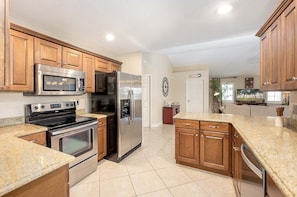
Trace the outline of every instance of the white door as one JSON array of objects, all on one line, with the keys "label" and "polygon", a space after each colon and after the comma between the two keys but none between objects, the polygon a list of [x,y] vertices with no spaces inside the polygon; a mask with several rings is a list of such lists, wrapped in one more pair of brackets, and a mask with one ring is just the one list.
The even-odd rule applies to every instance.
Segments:
[{"label": "white door", "polygon": [[143,81],[142,85],[143,89],[142,94],[143,92],[142,108],[143,114],[142,118],[143,122],[143,127],[151,127],[151,77],[153,76],[149,75],[143,75]]},{"label": "white door", "polygon": [[200,112],[204,112],[204,80],[199,78],[188,78],[186,82],[186,112],[194,112],[198,113]]}]

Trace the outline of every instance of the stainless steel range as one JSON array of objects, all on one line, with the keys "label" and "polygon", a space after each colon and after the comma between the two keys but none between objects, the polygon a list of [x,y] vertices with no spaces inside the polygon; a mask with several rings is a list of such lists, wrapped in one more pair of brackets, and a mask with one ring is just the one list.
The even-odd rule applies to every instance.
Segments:
[{"label": "stainless steel range", "polygon": [[51,148],[74,156],[75,160],[69,164],[69,185],[71,186],[79,181],[97,169],[97,155],[98,147],[97,120],[96,118],[76,116],[75,112],[76,108],[75,102],[56,102],[54,103],[30,104],[25,106],[25,122],[28,123],[44,126],[48,128],[47,135],[47,146]]}]

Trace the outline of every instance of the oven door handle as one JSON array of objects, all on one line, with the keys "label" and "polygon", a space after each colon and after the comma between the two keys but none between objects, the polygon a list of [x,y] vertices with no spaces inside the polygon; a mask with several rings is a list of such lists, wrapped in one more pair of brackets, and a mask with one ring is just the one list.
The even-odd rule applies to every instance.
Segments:
[{"label": "oven door handle", "polygon": [[99,124],[98,123],[98,121],[96,121],[86,124],[82,125],[69,128],[65,129],[63,129],[51,132],[51,135],[54,136],[58,135],[72,131],[73,131],[73,129],[77,130],[88,127],[95,125]]},{"label": "oven door handle", "polygon": [[263,175],[262,171],[257,168],[247,157],[244,152],[244,149],[248,150],[249,151],[250,151],[247,145],[243,143],[241,145],[241,155],[243,160],[252,171],[261,179],[263,179]]}]

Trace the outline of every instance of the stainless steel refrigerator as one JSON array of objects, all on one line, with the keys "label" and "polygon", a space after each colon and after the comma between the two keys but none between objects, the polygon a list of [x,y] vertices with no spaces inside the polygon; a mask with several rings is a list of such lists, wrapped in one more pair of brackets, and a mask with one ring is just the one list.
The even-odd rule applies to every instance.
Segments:
[{"label": "stainless steel refrigerator", "polygon": [[96,73],[96,92],[91,95],[91,109],[92,113],[106,114],[108,117],[116,116],[116,121],[111,126],[108,120],[107,129],[107,156],[104,158],[114,161],[120,161],[132,151],[141,145],[142,139],[142,93],[141,76],[132,75],[130,74],[117,71],[112,73]]},{"label": "stainless steel refrigerator", "polygon": [[120,160],[124,158],[127,154],[135,149],[141,145],[142,139],[142,87],[141,76],[134,75],[126,73],[120,72],[116,72],[117,94],[117,110],[118,134],[118,138],[117,142],[118,144],[118,148],[117,159]]}]

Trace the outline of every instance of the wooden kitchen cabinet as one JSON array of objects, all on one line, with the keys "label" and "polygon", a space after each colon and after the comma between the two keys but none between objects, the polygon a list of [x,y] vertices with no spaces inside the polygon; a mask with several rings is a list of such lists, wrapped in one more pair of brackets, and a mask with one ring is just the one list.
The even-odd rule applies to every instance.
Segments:
[{"label": "wooden kitchen cabinet", "polygon": [[111,64],[110,66],[110,62],[101,58],[96,57],[95,60],[95,71],[106,72],[104,73],[110,72],[111,69],[110,68]]},{"label": "wooden kitchen cabinet", "polygon": [[69,197],[69,187],[68,183],[69,177],[69,168],[68,164],[67,164],[53,171],[17,189],[3,196],[4,197],[35,197],[39,196],[46,197]]},{"label": "wooden kitchen cabinet", "polygon": [[103,159],[103,157],[107,155],[107,137],[106,122],[106,118],[102,118],[98,119],[98,161],[102,159]]},{"label": "wooden kitchen cabinet", "polygon": [[111,72],[116,71],[121,71],[121,66],[119,64],[111,63],[111,68],[110,66]]},{"label": "wooden kitchen cabinet", "polygon": [[283,0],[279,5],[265,24],[261,28],[256,35],[261,38],[260,43],[261,50],[260,51],[260,88],[263,90],[297,90],[297,59],[296,55],[297,49],[297,30],[296,32],[297,25],[296,2],[295,0]]},{"label": "wooden kitchen cabinet", "polygon": [[41,132],[28,135],[23,136],[19,137],[21,138],[28,141],[41,145],[46,146],[46,132],[44,131],[45,132]]},{"label": "wooden kitchen cabinet", "polygon": [[31,36],[17,31],[11,30],[10,33],[10,43],[9,64],[6,65],[5,74],[5,81],[4,90],[11,91],[26,91],[33,92],[33,68],[34,64],[33,59],[33,37]]},{"label": "wooden kitchen cabinet", "polygon": [[62,67],[64,68],[76,70],[82,71],[83,69],[83,56],[82,52],[66,47],[63,47],[62,50]]},{"label": "wooden kitchen cabinet", "polygon": [[297,50],[297,30],[296,32],[297,24],[296,2],[297,1],[293,1],[290,5],[284,12],[281,16],[282,23],[282,27],[283,41],[282,39],[283,47],[283,62],[282,69],[283,73],[282,74],[282,89],[286,90],[290,90],[297,89],[297,54],[296,56]]},{"label": "wooden kitchen cabinet", "polygon": [[199,121],[189,120],[182,120],[176,119],[175,122],[175,158],[177,163],[185,163],[196,166],[199,164]]},{"label": "wooden kitchen cabinet", "polygon": [[45,65],[61,67],[62,65],[62,47],[61,45],[38,38],[35,37],[34,40],[34,51],[35,63],[43,64]]},{"label": "wooden kitchen cabinet", "polygon": [[234,127],[232,127],[232,133],[231,137],[232,141],[232,170],[233,184],[238,197],[241,193],[241,184],[242,164],[242,160],[241,156],[240,147],[242,143],[242,139],[241,137]]},{"label": "wooden kitchen cabinet", "polygon": [[200,121],[200,165],[206,167],[227,172],[231,171],[230,170],[230,144],[229,125],[228,123],[208,122],[204,121]]},{"label": "wooden kitchen cabinet", "polygon": [[281,88],[281,55],[282,51],[281,40],[281,19],[277,19],[261,38],[260,45],[260,88],[263,90],[276,90]]},{"label": "wooden kitchen cabinet", "polygon": [[[2,13],[0,16],[0,61],[0,89],[1,91],[4,87],[5,83],[5,65],[9,63],[9,48],[8,50],[9,44],[9,28],[10,25],[9,20],[9,0],[4,0],[0,2],[0,13]],[[7,51],[7,53],[4,52]]]},{"label": "wooden kitchen cabinet", "polygon": [[86,92],[93,93],[95,92],[95,57],[91,55],[85,54],[84,52],[83,57],[83,70],[85,73],[85,82]]}]

